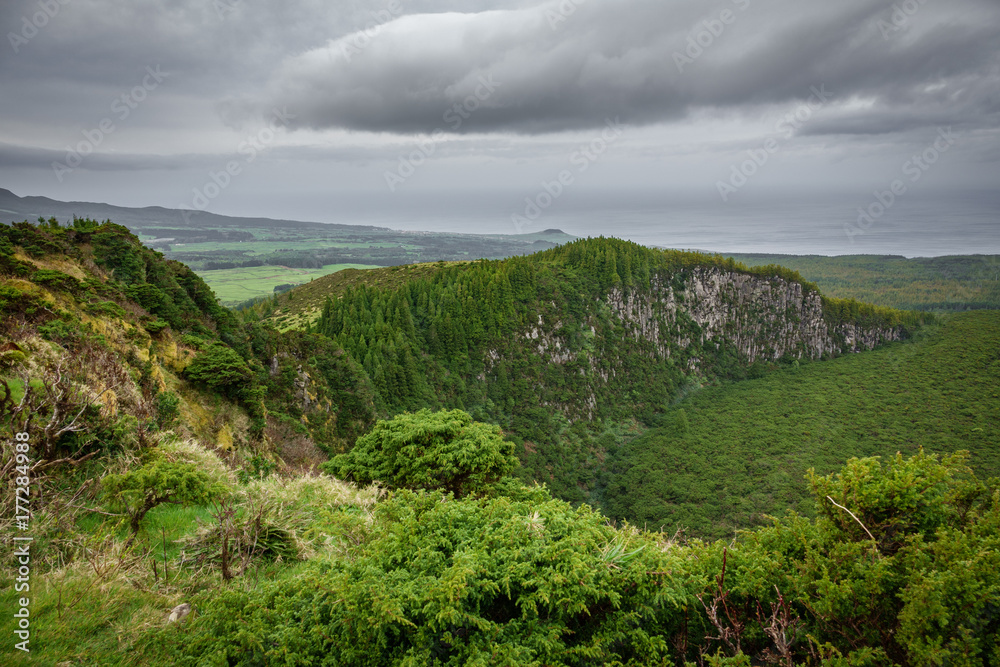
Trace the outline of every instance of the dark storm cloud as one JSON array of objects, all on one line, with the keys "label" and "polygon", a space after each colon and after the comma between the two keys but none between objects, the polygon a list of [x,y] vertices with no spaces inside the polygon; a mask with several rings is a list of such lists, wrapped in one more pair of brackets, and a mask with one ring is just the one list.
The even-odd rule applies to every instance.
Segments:
[{"label": "dark storm cloud", "polygon": [[[286,56],[311,49],[367,25],[389,0],[367,0],[348,3],[323,0],[290,0],[286,2],[263,0],[32,0],[6,0],[0,4],[0,48],[0,71],[5,79],[61,78],[67,81],[117,84],[125,81],[129,73],[153,60],[165,61],[190,83],[244,85],[267,76],[275,63]],[[466,11],[512,4],[508,2],[441,0],[437,2],[401,0],[407,13],[415,11],[428,13],[461,6]]]},{"label": "dark storm cloud", "polygon": [[[246,160],[250,152],[222,153],[172,154],[88,152],[80,157],[79,163],[69,159],[67,151],[29,147],[0,142],[0,168],[7,167],[49,170],[53,172],[54,178],[58,170],[54,165],[58,165],[71,171],[79,167],[97,171],[134,171],[157,170],[172,171],[192,168],[215,169],[233,159]],[[390,154],[379,148],[356,146],[322,147],[318,146],[275,146],[266,148],[268,155],[277,160],[293,160],[355,163],[361,161],[386,158]],[[446,144],[442,149],[442,154],[460,154],[460,149],[450,149]]]},{"label": "dark storm cloud", "polygon": [[227,156],[207,155],[161,155],[147,154],[89,153],[81,157],[79,164],[67,159],[67,151],[36,148],[0,143],[0,167],[14,167],[51,170],[56,173],[52,165],[59,164],[70,170],[80,167],[97,171],[173,170],[199,166],[207,168],[214,166]]},{"label": "dark storm cloud", "polygon": [[30,93],[40,82],[63,85],[66,96],[84,100],[131,83],[136,73],[148,65],[160,65],[174,75],[175,94],[186,94],[213,100],[255,85],[270,72],[273,65],[292,51],[313,48],[352,26],[338,4],[312,0],[283,3],[229,0],[41,0],[61,8],[27,43],[11,44],[11,34],[20,35],[24,30],[24,19],[37,13],[40,0],[18,0],[0,7],[0,23],[4,37],[0,71],[5,86],[15,85]]},{"label": "dark storm cloud", "polygon": [[[0,5],[0,115],[7,120],[42,117],[49,123],[89,122],[89,117],[106,107],[108,97],[133,84],[147,66],[159,66],[173,75],[167,97],[211,106],[223,98],[259,89],[286,57],[321,46],[330,40],[364,27],[388,0],[333,2],[326,0],[129,0],[4,0]],[[433,12],[462,5],[460,0],[404,1],[407,11]],[[176,107],[151,114],[151,125],[178,115]],[[463,3],[473,11],[492,6],[507,6],[512,3],[479,1]]]},{"label": "dark storm cloud", "polygon": [[[533,7],[479,13],[406,15],[366,34],[350,34],[286,59],[270,83],[265,100],[243,104],[264,106],[281,103],[298,109],[298,127],[337,128],[405,133],[434,131],[534,133],[597,127],[616,115],[635,125],[679,118],[698,107],[742,109],[751,105],[787,103],[808,96],[811,87],[825,85],[841,104],[858,102],[835,111],[826,131],[867,134],[909,129],[915,123],[939,123],[953,116],[985,124],[995,123],[1000,103],[1000,6],[977,0],[943,2],[911,0],[913,11],[897,15],[901,4],[879,0],[845,0],[836,3],[783,0],[735,0],[707,5],[700,0],[560,0]],[[940,114],[912,111],[939,108]],[[692,39],[701,39],[702,47],[691,47]],[[809,132],[824,132],[818,123]]]}]

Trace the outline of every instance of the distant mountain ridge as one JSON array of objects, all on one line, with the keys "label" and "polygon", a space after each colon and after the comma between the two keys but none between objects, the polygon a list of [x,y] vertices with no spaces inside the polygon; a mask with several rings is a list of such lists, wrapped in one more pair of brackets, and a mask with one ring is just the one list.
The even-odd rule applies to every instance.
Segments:
[{"label": "distant mountain ridge", "polygon": [[[19,196],[7,189],[0,189],[0,222],[8,223],[26,220],[33,221],[40,217],[55,217],[65,224],[71,223],[74,216],[99,220],[109,219],[130,229],[164,225],[186,227],[232,227],[241,228],[265,226],[283,228],[310,228],[327,231],[335,228],[346,232],[375,231],[396,232],[389,227],[254,217],[230,216],[205,211],[168,208],[159,206],[137,207],[126,207],[97,202],[63,201],[41,196]],[[558,229],[547,229],[542,231],[519,235],[485,234],[464,234],[431,232],[401,232],[410,234],[528,239],[534,240],[552,236],[563,236],[567,241],[576,238]]]},{"label": "distant mountain ridge", "polygon": [[6,223],[54,216],[64,223],[70,222],[74,216],[99,220],[111,219],[117,224],[130,228],[165,224],[191,227],[196,220],[198,227],[209,225],[214,226],[237,227],[257,226],[267,224],[282,227],[314,227],[321,228],[338,227],[347,230],[362,230],[389,229],[366,225],[351,225],[278,219],[229,216],[203,211],[165,208],[160,206],[138,207],[125,207],[95,202],[66,202],[42,196],[29,196],[21,197],[6,189],[0,188],[0,212],[5,214],[0,220]]}]

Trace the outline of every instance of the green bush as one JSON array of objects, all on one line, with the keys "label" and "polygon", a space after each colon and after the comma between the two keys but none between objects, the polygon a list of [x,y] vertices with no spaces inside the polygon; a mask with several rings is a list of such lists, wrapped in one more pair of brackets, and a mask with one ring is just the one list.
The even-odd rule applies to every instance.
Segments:
[{"label": "green bush", "polygon": [[180,398],[173,392],[166,391],[156,394],[156,402],[157,424],[162,428],[170,428],[177,421],[179,414]]},{"label": "green bush", "polygon": [[203,337],[191,334],[185,334],[181,336],[181,343],[196,350],[202,350],[208,341]]},{"label": "green bush", "polygon": [[141,245],[136,237],[131,234],[126,227],[106,222],[91,233],[91,241],[96,263],[112,271],[114,279],[122,283],[129,284],[141,283],[145,281],[146,271]]},{"label": "green bush", "polygon": [[639,665],[658,664],[993,665],[1000,656],[1000,488],[975,480],[961,455],[940,459],[922,453],[906,460],[852,459],[839,474],[810,480],[820,518],[814,521],[792,514],[729,542],[678,544],[658,534],[614,527],[592,509],[540,498],[517,500],[504,496],[459,499],[430,492],[399,491],[376,508],[374,538],[343,561],[320,560],[285,580],[250,591],[231,591],[207,598],[179,649],[176,665],[206,664],[455,665]]},{"label": "green bush", "polygon": [[29,316],[33,315],[45,305],[45,301],[37,289],[27,290],[13,284],[0,284],[0,313],[10,314],[15,313],[22,313]]},{"label": "green bush", "polygon": [[237,479],[242,484],[247,484],[253,480],[263,480],[270,476],[277,468],[276,463],[259,454],[255,454],[248,459],[244,463],[237,471]]},{"label": "green bush", "polygon": [[121,306],[114,302],[110,301],[101,301],[103,302],[90,303],[85,306],[86,311],[91,314],[122,319],[126,318],[126,312]]},{"label": "green bush", "polygon": [[661,550],[652,538],[611,528],[601,515],[585,507],[575,509],[560,501],[529,503],[502,498],[443,502],[439,494],[403,491],[378,507],[377,516],[386,526],[362,557],[351,562],[317,563],[292,579],[248,593],[230,592],[206,601],[202,614],[192,625],[177,664],[261,665],[268,664],[391,665],[542,665],[657,664],[669,658],[669,646],[661,635],[675,631],[671,623],[682,620],[681,604],[695,602],[682,578],[669,579],[655,572],[680,565],[680,558]]},{"label": "green bush", "polygon": [[15,253],[15,246],[8,237],[9,228],[5,226],[0,226],[0,257],[12,257]]},{"label": "green bush", "polygon": [[152,313],[156,313],[163,309],[168,301],[166,293],[160,288],[154,285],[147,283],[129,285],[126,291],[129,297],[136,301],[144,308]]},{"label": "green bush", "polygon": [[364,484],[377,481],[394,488],[417,489],[437,489],[450,492],[460,497],[469,493],[484,490],[514,469],[517,463],[513,443],[505,440],[498,426],[473,421],[470,415],[460,410],[433,412],[426,409],[416,413],[405,413],[387,421],[379,421],[370,433],[360,438],[351,452],[336,457],[322,466],[326,472]]},{"label": "green bush", "polygon": [[114,506],[128,515],[131,533],[129,543],[137,536],[142,520],[150,510],[162,504],[168,503],[185,505],[206,503],[225,493],[225,487],[211,477],[207,471],[192,463],[171,461],[158,454],[153,460],[139,468],[120,475],[108,475],[102,481],[105,495]]},{"label": "green bush", "polygon": [[249,367],[242,357],[229,347],[221,343],[214,343],[197,355],[184,372],[187,378],[193,381],[202,383],[210,387],[221,391],[232,397],[238,397],[247,387],[251,381],[253,376]]},{"label": "green bush", "polygon": [[962,664],[971,665],[995,664],[1000,654],[1000,522],[1000,491],[976,480],[961,454],[940,459],[921,453],[908,459],[901,456],[884,463],[876,458],[852,459],[840,473],[824,477],[811,476],[810,483],[821,518],[814,522],[793,515],[751,534],[726,552],[720,544],[698,557],[700,565],[722,576],[724,584],[704,593],[705,600],[729,611],[717,629],[742,639],[743,653],[757,657],[774,650],[767,637],[769,627],[801,642],[787,648],[787,664],[805,664],[811,646],[836,664],[857,664],[874,658],[881,664],[922,665]]},{"label": "green bush", "polygon": [[144,322],[143,326],[149,334],[155,335],[159,333],[169,326],[169,322],[159,319]]},{"label": "green bush", "polygon": [[138,418],[133,415],[120,413],[117,417],[95,420],[92,436],[88,441],[98,444],[104,452],[108,453],[116,451],[129,450],[133,451],[137,449],[139,444],[139,431],[140,423]]},{"label": "green bush", "polygon": [[101,223],[96,220],[88,218],[81,218],[74,216],[72,223],[73,229],[81,233],[91,233],[95,231],[100,227]]},{"label": "green bush", "polygon": [[74,293],[78,293],[83,285],[74,277],[58,271],[46,269],[35,271],[29,279],[37,284],[43,285],[51,289]]},{"label": "green bush", "polygon": [[73,345],[83,340],[90,333],[73,314],[65,311],[60,313],[61,317],[38,326],[38,332],[45,339],[65,345]]},{"label": "green bush", "polygon": [[27,359],[27,355],[19,349],[0,350],[0,372],[7,372],[23,364]]}]

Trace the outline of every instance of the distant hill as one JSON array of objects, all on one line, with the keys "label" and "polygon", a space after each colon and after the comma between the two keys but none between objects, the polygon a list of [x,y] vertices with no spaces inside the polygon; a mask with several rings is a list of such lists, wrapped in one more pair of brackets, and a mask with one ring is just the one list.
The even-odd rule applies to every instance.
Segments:
[{"label": "distant hill", "polygon": [[0,221],[5,223],[54,217],[65,225],[71,224],[74,217],[113,221],[128,228],[149,246],[162,251],[168,258],[183,261],[197,271],[275,265],[304,268],[316,268],[331,264],[363,264],[385,266],[423,261],[499,258],[536,252],[570,241],[576,238],[556,229],[520,235],[468,234],[399,231],[377,226],[333,224],[279,219],[226,216],[208,212],[158,207],[131,208],[91,202],[63,202],[44,197],[20,197],[8,190],[0,189]]},{"label": "distant hill", "polygon": [[132,230],[142,230],[146,228],[159,226],[185,228],[225,227],[240,229],[265,226],[276,228],[308,228],[323,229],[334,227],[346,230],[365,230],[388,229],[370,226],[328,225],[324,223],[227,216],[204,211],[191,211],[154,206],[137,208],[117,206],[98,202],[66,202],[40,196],[20,197],[8,190],[0,188],[0,211],[3,222],[33,221],[40,217],[46,218],[55,217],[65,224],[71,222],[74,216],[99,220],[109,219]]}]

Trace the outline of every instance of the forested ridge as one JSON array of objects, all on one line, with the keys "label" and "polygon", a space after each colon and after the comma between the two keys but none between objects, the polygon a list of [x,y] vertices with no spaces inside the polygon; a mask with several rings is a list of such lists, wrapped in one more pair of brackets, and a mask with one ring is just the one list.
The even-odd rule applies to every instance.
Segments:
[{"label": "forested ridge", "polygon": [[[289,301],[266,302],[241,315],[220,307],[197,274],[145,247],[122,226],[81,219],[0,226],[0,404],[3,534],[32,535],[31,589],[14,591],[12,549],[2,557],[0,605],[13,610],[30,594],[31,653],[1,648],[5,665],[502,665],[997,664],[1000,627],[1000,494],[996,455],[1000,322],[995,311],[936,318],[822,297],[795,273],[778,267],[750,269],[722,257],[659,251],[612,239],[593,239],[514,259],[379,270],[377,284],[344,284],[308,330],[279,332],[267,315]],[[31,487],[31,515],[24,528],[15,523],[14,486]]]},{"label": "forested ridge", "polygon": [[[501,424],[522,447],[523,479],[545,481],[560,498],[597,502],[601,461],[634,421],[651,426],[683,392],[702,384],[755,376],[812,356],[802,345],[750,359],[736,344],[738,338],[751,338],[750,346],[771,349],[773,332],[801,327],[804,313],[794,309],[819,290],[795,273],[774,265],[750,269],[729,259],[690,252],[652,250],[629,242],[604,238],[578,241],[528,257],[426,267],[410,279],[381,270],[377,274],[386,285],[355,284],[328,296],[312,331],[326,335],[358,362],[371,380],[380,415],[428,407],[468,409],[477,419]],[[691,310],[662,308],[630,323],[623,313],[628,300],[654,300],[663,294],[697,307],[689,283],[701,276],[724,283],[739,275],[751,280],[720,298],[734,299],[758,283],[776,287],[779,300],[768,304],[771,293],[756,295],[748,307],[729,301],[717,307],[735,322],[736,332],[712,332],[692,319]],[[849,301],[824,298],[814,316],[831,331],[831,348],[822,356],[834,356],[849,348],[836,328],[848,324],[869,330],[896,331],[902,336],[926,317]],[[274,306],[262,303],[253,313],[265,317]],[[321,291],[323,281],[314,281],[310,293]],[[785,300],[788,290],[800,296]],[[773,327],[760,324],[770,316]]]}]

